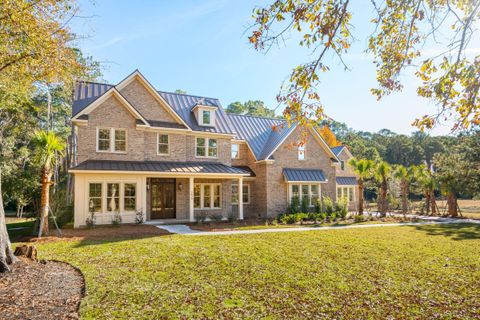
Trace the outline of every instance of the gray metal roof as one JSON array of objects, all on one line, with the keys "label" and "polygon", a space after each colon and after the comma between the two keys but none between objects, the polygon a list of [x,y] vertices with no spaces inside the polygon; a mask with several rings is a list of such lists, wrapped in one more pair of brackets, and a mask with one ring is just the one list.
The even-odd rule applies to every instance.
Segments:
[{"label": "gray metal roof", "polygon": [[[188,125],[192,130],[216,133],[220,133],[235,134],[235,132],[231,125],[231,124],[218,99],[191,95],[159,91],[158,92],[174,110]],[[216,122],[215,127],[203,126],[199,126],[194,114],[191,110],[196,104],[199,104],[218,107],[216,114]]]},{"label": "gray metal roof", "polygon": [[126,161],[104,160],[88,160],[70,169],[73,170],[100,171],[133,171],[159,173],[168,173],[197,174],[208,173],[244,175],[249,175],[250,172],[238,168],[225,165],[220,163],[210,162],[173,162],[151,161]]},{"label": "gray metal roof", "polygon": [[357,185],[357,181],[356,177],[336,177],[336,184],[339,185]]},{"label": "gray metal roof", "polygon": [[242,169],[240,170],[246,171],[250,173],[250,177],[256,177],[256,175],[254,171],[248,166],[232,166],[235,168]]},{"label": "gray metal roof", "polygon": [[187,127],[182,124],[170,122],[162,121],[151,120],[147,120],[148,123],[153,127],[166,128],[183,129],[187,129]]},{"label": "gray metal roof", "polygon": [[75,85],[72,110],[72,115],[74,116],[107,91],[114,85],[91,82],[77,81]]},{"label": "gray metal roof", "polygon": [[339,146],[331,148],[331,149],[336,156],[338,157],[338,156],[345,147],[346,146],[341,145],[343,146]]},{"label": "gray metal roof", "polygon": [[[272,129],[280,126],[286,123],[286,121],[281,119],[259,117],[246,115],[242,115],[227,113],[227,115],[230,119],[233,127],[237,134],[237,138],[246,141],[252,150],[257,160],[263,160],[262,156],[264,148],[271,149],[267,142],[272,143],[275,141],[268,142],[270,139],[274,130]],[[276,131],[281,129],[277,129]]]},{"label": "gray metal roof", "polygon": [[322,170],[318,169],[296,169],[284,168],[283,173],[284,177],[287,182],[325,182],[327,181],[324,175]]},{"label": "gray metal roof", "polygon": [[268,159],[266,158],[272,159],[272,155],[271,154],[284,140],[296,127],[296,124],[289,127],[286,123],[282,126],[278,127],[270,133],[269,139],[268,139],[262,152],[260,155],[260,159]]}]

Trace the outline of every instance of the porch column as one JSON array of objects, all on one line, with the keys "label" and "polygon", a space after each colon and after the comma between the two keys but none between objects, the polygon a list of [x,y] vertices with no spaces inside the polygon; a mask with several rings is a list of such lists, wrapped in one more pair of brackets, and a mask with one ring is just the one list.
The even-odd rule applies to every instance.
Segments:
[{"label": "porch column", "polygon": [[193,177],[189,177],[189,218],[190,222],[194,222],[195,218],[194,220],[194,179]]},{"label": "porch column", "polygon": [[243,210],[243,177],[240,177],[238,183],[238,208],[239,220],[243,220],[244,219]]}]

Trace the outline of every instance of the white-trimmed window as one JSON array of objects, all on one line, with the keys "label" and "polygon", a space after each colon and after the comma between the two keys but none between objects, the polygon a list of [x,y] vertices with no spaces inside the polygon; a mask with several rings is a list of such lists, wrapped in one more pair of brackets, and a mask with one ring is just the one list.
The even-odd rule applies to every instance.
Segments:
[{"label": "white-trimmed window", "polygon": [[89,183],[89,196],[88,201],[89,211],[90,213],[93,209],[93,212],[102,212],[102,202],[103,196],[102,183]]},{"label": "white-trimmed window", "polygon": [[[250,204],[250,184],[243,184],[243,204]],[[232,201],[231,199],[232,204],[238,204],[238,199],[239,195],[238,184],[232,184]]]},{"label": "white-trimmed window", "polygon": [[202,110],[202,124],[205,125],[211,125],[211,111],[209,110]]},{"label": "white-trimmed window", "polygon": [[337,200],[341,198],[346,198],[348,202],[354,202],[355,200],[355,186],[337,186]]},{"label": "white-trimmed window", "polygon": [[160,134],[160,132],[157,136],[157,154],[160,155],[169,155],[169,135],[167,134]]},{"label": "white-trimmed window", "polygon": [[196,140],[196,157],[217,158],[218,152],[218,146],[217,139],[205,138],[201,137],[197,137]]},{"label": "white-trimmed window", "polygon": [[107,204],[107,211],[109,212],[113,212],[120,211],[120,183],[107,183],[107,198],[106,196]]},{"label": "white-trimmed window", "polygon": [[293,197],[297,197],[300,203],[301,203],[304,198],[308,202],[309,206],[314,206],[316,202],[320,197],[320,184],[289,184],[289,202]]},{"label": "white-trimmed window", "polygon": [[221,194],[221,184],[217,183],[203,183],[199,184],[194,184],[194,208],[199,209],[221,209],[221,203],[222,199]]},{"label": "white-trimmed window", "polygon": [[126,129],[106,128],[97,128],[97,152],[125,153],[127,148],[127,134]]},{"label": "white-trimmed window", "polygon": [[345,169],[345,161],[342,161],[341,159],[340,164],[341,170],[344,171]]},{"label": "white-trimmed window", "polygon": [[124,186],[123,199],[124,211],[135,211],[136,209],[136,183],[125,183]]},{"label": "white-trimmed window", "polygon": [[232,143],[231,146],[231,159],[239,159],[239,151],[240,147],[238,143]]},{"label": "white-trimmed window", "polygon": [[298,146],[298,160],[305,160],[305,144],[303,144]]}]

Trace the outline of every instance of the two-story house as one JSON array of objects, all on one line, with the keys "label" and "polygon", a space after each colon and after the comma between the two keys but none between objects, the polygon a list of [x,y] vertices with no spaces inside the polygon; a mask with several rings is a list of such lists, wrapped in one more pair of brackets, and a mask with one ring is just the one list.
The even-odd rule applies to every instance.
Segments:
[{"label": "two-story house", "polygon": [[110,223],[115,212],[119,212],[124,223],[133,223],[137,212],[142,212],[145,220],[157,220],[177,222],[194,221],[197,214],[229,216],[234,215],[241,220],[247,217],[273,217],[286,211],[290,200],[295,195],[312,203],[324,194],[336,199],[339,185],[336,171],[341,170],[341,159],[334,149],[329,148],[315,128],[305,129],[288,126],[284,120],[228,114],[224,111],[218,99],[191,95],[157,91],[138,70],[116,85],[87,82],[78,82],[75,89],[72,116],[73,134],[75,138],[75,165],[69,170],[74,176],[74,197],[75,227],[84,226],[90,211],[96,213],[96,224]]}]

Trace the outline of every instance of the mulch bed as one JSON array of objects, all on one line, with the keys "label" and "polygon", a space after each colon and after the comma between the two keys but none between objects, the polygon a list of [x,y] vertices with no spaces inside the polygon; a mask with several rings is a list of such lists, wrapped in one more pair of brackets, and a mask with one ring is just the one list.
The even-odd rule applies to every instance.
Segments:
[{"label": "mulch bed", "polygon": [[11,265],[12,272],[0,274],[0,319],[40,319],[44,320],[53,319],[78,319],[78,309],[85,290],[85,284],[83,276],[79,271],[70,265],[62,262],[50,261],[43,263],[21,258],[19,262]]}]

